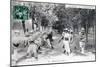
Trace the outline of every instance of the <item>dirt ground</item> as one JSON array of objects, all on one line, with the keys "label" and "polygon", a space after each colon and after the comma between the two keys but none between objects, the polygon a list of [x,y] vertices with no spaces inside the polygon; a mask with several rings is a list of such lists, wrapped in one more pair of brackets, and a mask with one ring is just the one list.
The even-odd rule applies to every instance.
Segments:
[{"label": "dirt ground", "polygon": [[[80,51],[79,42],[79,36],[77,34],[74,36],[74,40],[70,47],[71,47],[72,53],[68,56],[65,54],[63,52],[64,49],[62,47],[62,40],[60,43],[59,41],[61,37],[61,35],[57,34],[52,37],[54,38],[53,45],[54,49],[53,49],[42,47],[42,54],[38,54],[38,59],[37,61],[34,57],[26,58],[21,59],[17,64],[12,61],[12,65],[24,65],[39,64],[52,63],[56,63],[69,62],[73,62],[88,61],[94,61],[95,59],[95,44],[92,43],[94,43],[92,38],[90,36],[89,39],[88,44],[90,44],[86,46],[89,46],[85,49],[85,53],[83,55]],[[22,48],[16,48],[20,50],[18,54],[14,55],[15,54],[10,55],[12,56],[12,59],[17,58],[19,58],[25,55],[27,51],[27,47],[25,48],[20,49]],[[36,35],[41,33],[42,32],[37,32],[33,34],[33,37],[36,36]],[[19,40],[17,39],[18,37],[17,38],[15,36],[15,42],[16,40],[16,39]],[[21,39],[20,37],[19,39]]]}]

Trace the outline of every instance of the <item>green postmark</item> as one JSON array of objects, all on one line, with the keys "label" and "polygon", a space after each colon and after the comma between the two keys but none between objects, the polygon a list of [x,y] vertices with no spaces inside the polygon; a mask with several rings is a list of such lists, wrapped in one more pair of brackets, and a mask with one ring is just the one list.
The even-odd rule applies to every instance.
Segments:
[{"label": "green postmark", "polygon": [[23,20],[27,20],[29,15],[29,11],[28,7],[24,6],[15,5],[17,6],[13,6],[13,18],[16,19]]}]

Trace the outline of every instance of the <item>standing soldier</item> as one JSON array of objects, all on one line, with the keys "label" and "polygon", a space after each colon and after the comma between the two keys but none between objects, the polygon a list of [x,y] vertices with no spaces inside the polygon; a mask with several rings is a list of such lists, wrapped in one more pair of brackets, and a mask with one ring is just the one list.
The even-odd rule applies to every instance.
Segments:
[{"label": "standing soldier", "polygon": [[84,53],[85,51],[85,42],[86,40],[85,35],[85,31],[83,27],[79,33],[80,37],[80,42],[79,42],[81,50],[81,53]]},{"label": "standing soldier", "polygon": [[29,46],[27,52],[27,56],[32,57],[34,56],[36,60],[37,59],[38,59],[37,51],[38,47],[36,39],[35,41],[31,41],[29,42]]},{"label": "standing soldier", "polygon": [[68,56],[70,53],[70,35],[68,29],[66,28],[62,34],[63,38],[63,46],[65,50],[64,49],[64,53],[67,53]]}]

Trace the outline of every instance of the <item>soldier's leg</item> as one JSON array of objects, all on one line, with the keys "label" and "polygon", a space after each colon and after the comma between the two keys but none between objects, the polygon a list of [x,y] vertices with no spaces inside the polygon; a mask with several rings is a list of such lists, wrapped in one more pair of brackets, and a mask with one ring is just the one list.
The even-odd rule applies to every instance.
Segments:
[{"label": "soldier's leg", "polygon": [[15,63],[18,59],[17,58],[18,53],[17,50],[17,49],[14,49],[14,54],[12,56],[12,61],[13,59]]},{"label": "soldier's leg", "polygon": [[67,54],[68,56],[70,53],[70,48],[68,40],[67,42],[66,40],[65,44],[66,42],[65,47]]},{"label": "soldier's leg", "polygon": [[37,54],[38,46],[36,45],[33,46],[33,50],[32,54],[34,55],[35,59],[38,59],[38,52]]},{"label": "soldier's leg", "polygon": [[84,53],[84,43],[82,42],[80,42],[81,53]]},{"label": "soldier's leg", "polygon": [[49,39],[47,39],[48,46],[51,48],[51,44]]},{"label": "soldier's leg", "polygon": [[27,52],[26,56],[30,57],[31,56],[32,48],[33,47],[29,46]]},{"label": "soldier's leg", "polygon": [[81,53],[84,53],[85,51],[85,43],[83,41],[82,45],[82,49]]},{"label": "soldier's leg", "polygon": [[38,55],[36,50],[34,53],[35,60],[36,59],[38,59]]},{"label": "soldier's leg", "polygon": [[63,41],[63,42],[64,54],[67,54],[67,48],[66,41]]},{"label": "soldier's leg", "polygon": [[54,43],[50,42],[52,50],[53,48],[54,50],[53,44]]},{"label": "soldier's leg", "polygon": [[70,46],[68,42],[67,48],[68,56],[71,52],[70,51]]}]

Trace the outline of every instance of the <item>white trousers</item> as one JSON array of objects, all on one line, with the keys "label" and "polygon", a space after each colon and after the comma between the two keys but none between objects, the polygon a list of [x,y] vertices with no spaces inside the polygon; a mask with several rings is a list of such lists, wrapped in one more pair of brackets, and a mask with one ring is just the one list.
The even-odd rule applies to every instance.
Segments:
[{"label": "white trousers", "polygon": [[86,52],[84,51],[85,47],[85,42],[81,42],[80,40],[80,44],[81,52],[82,53]]},{"label": "white trousers", "polygon": [[37,45],[29,45],[27,52],[29,55],[30,57],[33,53],[36,58],[37,56]]},{"label": "white trousers", "polygon": [[48,46],[51,48],[52,45],[51,44],[49,39],[47,39]]},{"label": "white trousers", "polygon": [[69,41],[67,41],[63,40],[63,42],[66,52],[70,53],[70,46]]}]

